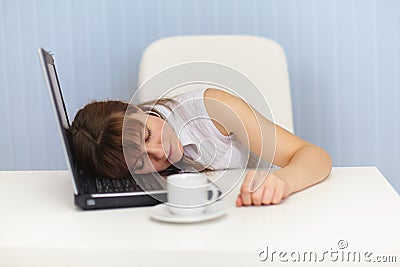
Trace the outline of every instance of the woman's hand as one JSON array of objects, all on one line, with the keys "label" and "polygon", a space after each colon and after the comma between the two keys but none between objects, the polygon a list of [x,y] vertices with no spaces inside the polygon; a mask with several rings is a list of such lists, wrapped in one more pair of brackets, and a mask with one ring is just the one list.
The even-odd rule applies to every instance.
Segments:
[{"label": "woman's hand", "polygon": [[[283,179],[276,174],[270,173],[266,170],[249,170],[246,175],[236,202],[236,206],[248,206],[252,205],[256,206],[274,204],[278,204],[284,199],[288,197],[291,193],[290,187],[287,181]],[[249,186],[251,182],[257,190],[251,193]],[[262,182],[261,186],[257,187],[261,181]],[[252,183],[253,177],[255,178]]]},{"label": "woman's hand", "polygon": [[222,134],[234,134],[240,142],[261,158],[282,168],[272,174],[265,173],[266,178],[261,187],[255,192],[250,192],[248,186],[252,177],[251,172],[247,175],[240,194],[236,202],[237,206],[277,204],[290,194],[297,192],[320,182],[326,178],[330,174],[332,166],[332,160],[327,152],[322,148],[312,144],[304,140],[269,120],[242,99],[222,90],[208,88],[204,93],[204,103],[207,111],[210,117]]}]

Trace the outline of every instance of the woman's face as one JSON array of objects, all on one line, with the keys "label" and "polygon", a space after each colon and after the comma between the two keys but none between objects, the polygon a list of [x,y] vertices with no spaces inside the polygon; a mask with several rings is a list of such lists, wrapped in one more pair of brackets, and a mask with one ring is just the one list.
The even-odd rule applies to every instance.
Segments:
[{"label": "woman's face", "polygon": [[155,116],[146,114],[143,112],[138,112],[134,114],[131,114],[132,118],[139,120],[145,125],[142,143],[141,146],[141,156],[143,160],[143,168],[134,170],[136,174],[143,174],[160,171],[181,160],[183,156],[183,147],[172,128],[167,122],[160,118]]}]

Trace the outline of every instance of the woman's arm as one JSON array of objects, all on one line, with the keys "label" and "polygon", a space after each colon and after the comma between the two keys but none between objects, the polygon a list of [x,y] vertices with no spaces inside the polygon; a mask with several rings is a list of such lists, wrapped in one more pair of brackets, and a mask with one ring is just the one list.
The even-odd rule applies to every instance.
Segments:
[{"label": "woman's arm", "polygon": [[262,185],[256,192],[250,192],[249,185],[251,180],[255,174],[254,172],[249,172],[244,180],[241,191],[237,201],[237,206],[246,205],[276,204],[289,195],[315,184],[321,181],[329,175],[332,166],[331,159],[325,150],[317,146],[305,141],[273,123],[264,117],[244,101],[224,91],[210,88],[204,92],[204,102],[207,110],[215,125],[223,135],[234,133],[242,143],[247,145],[255,154],[283,168],[267,176]]}]

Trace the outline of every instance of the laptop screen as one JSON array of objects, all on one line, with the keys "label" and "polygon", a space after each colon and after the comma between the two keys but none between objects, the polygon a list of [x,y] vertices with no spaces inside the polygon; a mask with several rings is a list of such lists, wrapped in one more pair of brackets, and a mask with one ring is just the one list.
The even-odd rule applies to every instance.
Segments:
[{"label": "laptop screen", "polygon": [[[69,120],[66,112],[66,108],[64,103],[63,100],[62,94],[60,90],[55,89],[54,91],[53,89],[54,96],[54,100],[57,108],[57,112],[61,123],[64,129],[68,129],[70,126]],[[49,70],[50,80],[53,88],[59,88],[58,78],[56,74],[55,66],[50,64],[47,64],[48,72]]]},{"label": "laptop screen", "polygon": [[70,124],[67,113],[58,78],[53,58],[48,52],[41,48],[39,48],[39,56],[42,68],[46,83],[49,93],[50,98],[57,121],[57,127],[61,136],[62,140],[62,144],[67,164],[68,169],[72,177],[73,182],[74,192],[77,196],[78,193],[77,182],[77,169],[74,163],[72,155],[72,149],[69,141],[67,129],[69,128]]}]

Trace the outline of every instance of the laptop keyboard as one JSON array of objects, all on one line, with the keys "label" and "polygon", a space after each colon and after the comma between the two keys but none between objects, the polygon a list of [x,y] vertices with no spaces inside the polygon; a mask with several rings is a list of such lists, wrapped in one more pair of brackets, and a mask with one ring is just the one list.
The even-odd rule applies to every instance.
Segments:
[{"label": "laptop keyboard", "polygon": [[[98,193],[110,193],[131,192],[137,192],[144,191],[140,185],[132,178],[122,179],[95,178],[95,186]],[[144,188],[149,191],[156,190],[162,190],[162,186],[152,177],[141,177],[141,182]]]},{"label": "laptop keyboard", "polygon": [[115,179],[100,178],[96,178],[95,180],[95,184],[97,192],[98,193],[111,193],[130,192],[134,192],[143,191],[143,189],[132,179],[131,178],[119,180]]}]

